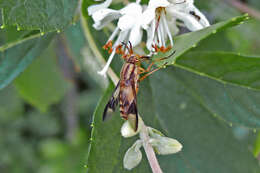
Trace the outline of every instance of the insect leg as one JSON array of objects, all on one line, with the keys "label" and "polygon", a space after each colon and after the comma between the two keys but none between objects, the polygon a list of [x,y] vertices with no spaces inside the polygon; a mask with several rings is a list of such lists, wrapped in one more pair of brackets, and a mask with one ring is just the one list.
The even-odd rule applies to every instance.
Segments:
[{"label": "insect leg", "polygon": [[147,72],[148,71],[140,66],[138,68],[139,72],[137,73],[140,74]]},{"label": "insect leg", "polygon": [[139,79],[138,82],[140,82],[149,76],[153,73],[157,71],[163,67],[159,67],[155,69],[146,74]]}]

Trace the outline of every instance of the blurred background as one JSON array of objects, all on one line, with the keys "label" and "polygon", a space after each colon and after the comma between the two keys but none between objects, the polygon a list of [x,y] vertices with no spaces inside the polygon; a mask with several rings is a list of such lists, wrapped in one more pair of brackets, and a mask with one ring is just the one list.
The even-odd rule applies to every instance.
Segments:
[{"label": "blurred background", "polygon": [[[90,139],[92,115],[101,96],[108,84],[108,80],[96,74],[101,69],[101,65],[92,53],[84,36],[80,21],[79,20],[64,31],[58,32],[46,50],[37,58],[33,62],[11,85],[0,91],[0,173],[58,173],[85,172],[84,166],[87,158],[88,146]],[[253,55],[260,55],[260,0],[245,0],[241,1],[233,0],[195,0],[195,3],[209,19],[212,25],[213,24],[247,12],[255,16],[244,24],[239,26],[234,29],[218,33],[201,43],[196,49],[201,51],[218,50],[231,51],[238,52],[242,54]],[[9,27],[8,29],[0,30],[0,46],[15,39],[25,37],[30,31],[20,31],[15,27]],[[238,138],[247,142],[249,138],[249,133],[246,128],[234,128],[234,133]],[[250,137],[251,147],[257,157],[260,149],[256,135]],[[100,38],[105,44],[106,38]]]}]

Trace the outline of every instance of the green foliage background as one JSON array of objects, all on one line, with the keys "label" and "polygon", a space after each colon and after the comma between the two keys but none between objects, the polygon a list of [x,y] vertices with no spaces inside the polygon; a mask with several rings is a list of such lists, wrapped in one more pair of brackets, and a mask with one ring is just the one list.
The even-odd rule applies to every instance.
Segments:
[{"label": "green foliage background", "polygon": [[[119,130],[123,122],[118,115],[113,117],[108,123],[102,123],[101,117],[104,107],[112,92],[113,86],[109,80],[97,75],[96,71],[101,69],[101,59],[107,59],[108,55],[102,48],[111,31],[107,29],[98,32],[92,28],[92,20],[86,13],[87,6],[96,2],[87,0],[80,1],[72,0],[22,0],[16,1],[0,0],[0,119],[0,173],[44,172],[55,173],[88,172],[92,173],[129,172],[123,169],[122,160],[124,154],[136,138],[124,139],[120,136]],[[200,31],[174,37],[176,54],[168,60],[168,66],[141,83],[140,93],[138,97],[138,108],[146,124],[161,130],[170,137],[178,139],[184,146],[183,151],[175,155],[165,156],[159,156],[159,161],[164,172],[188,173],[192,172],[211,173],[260,173],[260,167],[257,159],[260,149],[260,138],[258,132],[260,125],[260,79],[260,39],[259,35],[260,25],[259,20],[244,15],[235,8],[223,1],[214,0],[208,1],[196,0],[195,4],[206,14],[213,26]],[[150,169],[144,154],[140,165],[131,172],[150,172]],[[111,65],[118,75],[123,61],[117,56]],[[260,11],[260,4],[258,0],[247,0],[246,4]],[[119,1],[112,5],[116,8],[122,6]]]}]

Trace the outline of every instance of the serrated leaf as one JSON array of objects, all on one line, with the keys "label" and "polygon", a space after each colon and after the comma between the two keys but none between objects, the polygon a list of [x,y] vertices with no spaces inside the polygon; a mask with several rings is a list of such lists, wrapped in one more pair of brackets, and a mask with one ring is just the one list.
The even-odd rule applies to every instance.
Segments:
[{"label": "serrated leaf", "polygon": [[224,83],[228,83],[236,85],[250,89],[259,90],[260,88],[260,81],[259,77],[260,73],[260,57],[254,56],[249,56],[241,55],[236,53],[220,52],[191,52],[184,55],[177,59],[175,66],[182,68],[202,76],[207,76],[214,79]]},{"label": "serrated leaf", "polygon": [[[157,157],[164,172],[187,173],[193,172],[198,173],[243,173],[247,172],[254,173],[258,173],[260,169],[256,160],[248,149],[247,146],[235,139],[231,127],[219,119],[213,117],[211,111],[199,100],[200,96],[195,94],[186,83],[194,80],[203,85],[207,82],[213,83],[213,87],[217,81],[210,81],[204,77],[201,77],[177,68],[167,68],[166,70],[162,70],[151,77],[150,82],[147,80],[141,84],[138,100],[138,109],[146,124],[155,128],[164,130],[168,137],[174,138],[181,142],[183,146],[183,150],[179,153],[173,155]],[[107,122],[114,125],[107,125],[101,121],[102,114],[111,88],[101,101],[94,116],[95,121],[94,130],[92,134],[93,141],[90,150],[91,155],[88,158],[88,167],[92,167],[88,172],[95,173],[123,173],[128,171],[123,168],[123,158],[124,154],[134,141],[133,139],[122,139],[118,133],[121,123],[119,116],[115,117],[112,122]],[[133,173],[148,172],[152,172],[145,158],[140,165],[132,170]],[[213,93],[216,91],[204,86],[203,91]],[[109,142],[108,139],[113,140],[113,144]],[[144,158],[147,157],[143,154]],[[106,132],[106,134],[101,133]]]},{"label": "serrated leaf", "polygon": [[20,95],[28,102],[36,107],[42,111],[46,111],[50,105],[58,102],[65,94],[68,88],[70,83],[66,81],[59,68],[57,64],[55,53],[53,49],[51,49],[53,46],[48,49],[28,67],[14,82],[15,85]]},{"label": "serrated leaf", "polygon": [[41,32],[46,32],[58,30],[63,30],[67,26],[72,23],[73,18],[76,13],[78,2],[77,0],[20,0],[16,1],[4,0],[0,0],[0,6],[2,11],[3,17],[3,25],[15,25],[20,29],[37,30],[41,30]]},{"label": "serrated leaf", "polygon": [[52,39],[54,35],[55,34],[48,34],[48,35],[40,37],[41,38],[36,38],[23,42],[23,44],[19,44],[9,48],[2,51],[0,51],[0,89],[4,88],[5,87],[17,77],[21,72],[25,70],[28,65],[32,63],[33,59],[40,55],[42,51],[46,48]]},{"label": "serrated leaf", "polygon": [[172,55],[172,51],[168,51],[168,52],[164,54],[160,53],[154,57],[166,57],[171,55],[171,57],[164,61],[159,63],[160,64],[165,64],[167,61],[167,65],[174,64],[178,57],[179,57],[186,52],[191,49],[196,47],[199,42],[214,34],[227,28],[235,26],[242,23],[244,21],[248,19],[248,15],[243,15],[245,16],[235,17],[229,20],[218,23],[204,29],[194,32],[192,32],[178,36],[174,39],[175,41],[174,47],[171,49],[176,51],[176,53]]}]

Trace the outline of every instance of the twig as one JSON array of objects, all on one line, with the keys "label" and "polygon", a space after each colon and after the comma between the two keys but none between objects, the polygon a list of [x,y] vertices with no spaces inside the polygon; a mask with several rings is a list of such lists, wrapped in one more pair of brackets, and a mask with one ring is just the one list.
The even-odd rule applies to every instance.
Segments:
[{"label": "twig", "polygon": [[141,131],[140,132],[140,138],[143,142],[143,146],[147,157],[151,168],[153,173],[162,173],[162,171],[160,167],[159,163],[156,157],[154,150],[149,142],[149,137],[148,133],[147,126],[144,125]]},{"label": "twig", "polygon": [[248,5],[240,1],[236,0],[222,0],[229,4],[233,6],[238,9],[238,10],[242,12],[247,13],[251,16],[259,20],[260,20],[260,12],[253,8],[248,6]]},{"label": "twig", "polygon": [[[142,130],[140,132],[140,138],[143,142],[143,146],[148,160],[153,173],[162,173],[160,166],[155,154],[154,150],[151,145],[150,146],[149,139],[150,139],[148,134],[147,125],[146,127],[144,123]],[[103,57],[98,50],[97,46],[95,45],[94,40],[92,36],[89,31],[87,23],[82,15],[81,16],[81,22],[84,32],[86,38],[92,50],[96,56],[103,64],[104,65],[106,64],[105,59],[104,61]],[[110,77],[114,84],[116,86],[119,80],[119,79],[112,69],[110,67],[107,73],[108,73],[109,78]]]}]

